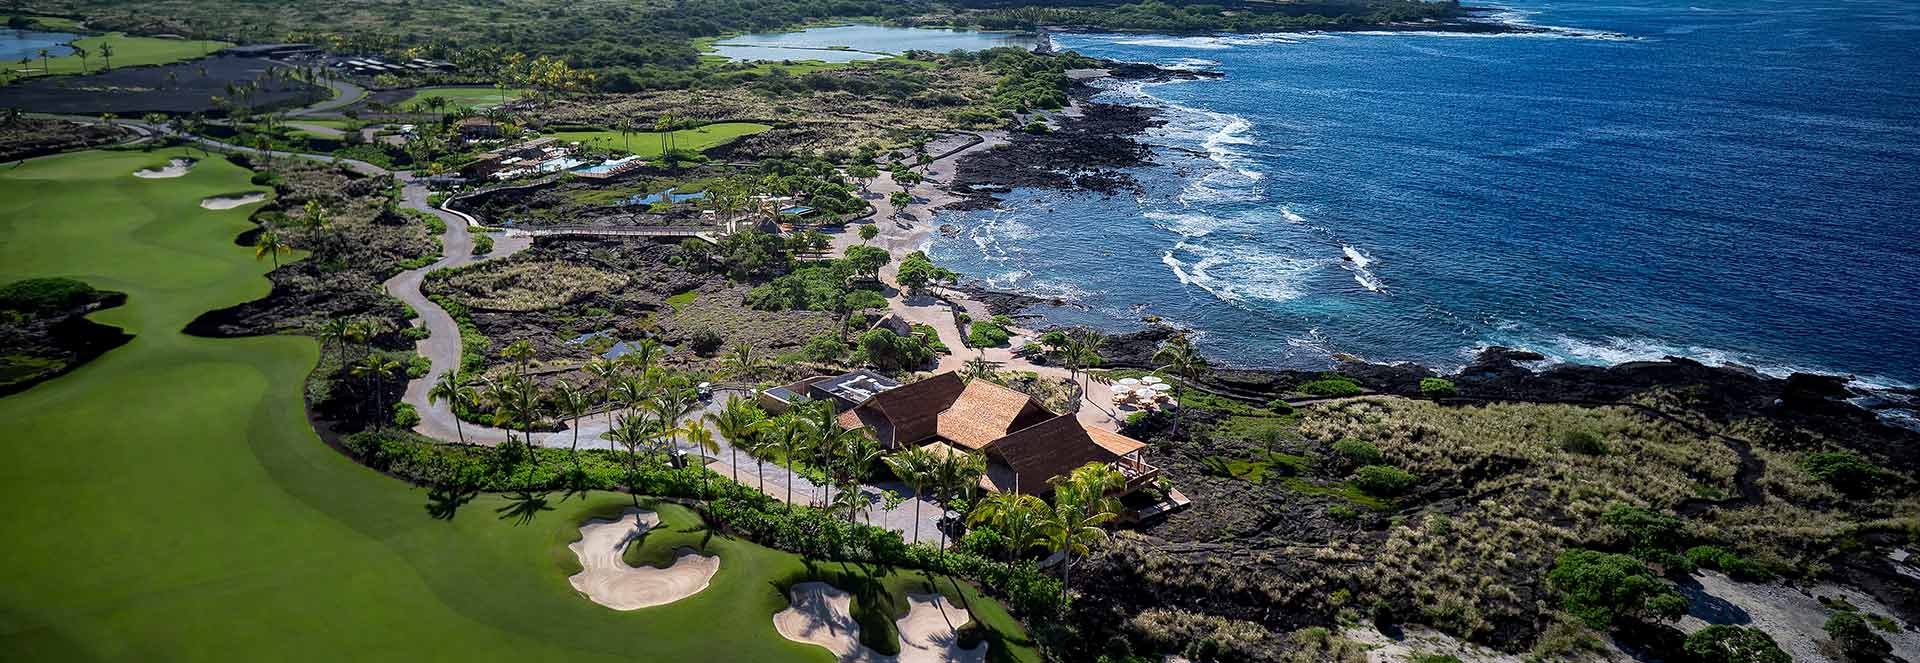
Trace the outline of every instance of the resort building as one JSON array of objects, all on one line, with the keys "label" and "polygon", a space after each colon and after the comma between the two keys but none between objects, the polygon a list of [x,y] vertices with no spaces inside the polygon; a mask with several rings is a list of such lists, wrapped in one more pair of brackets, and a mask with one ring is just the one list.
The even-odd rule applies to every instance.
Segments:
[{"label": "resort building", "polygon": [[802,401],[832,400],[836,412],[844,412],[866,402],[876,395],[901,387],[899,382],[873,371],[858,370],[840,375],[813,377],[783,386],[766,389],[760,393],[758,401],[763,409],[776,414],[786,412]]},{"label": "resort building", "polygon": [[1090,462],[1104,462],[1128,477],[1121,496],[1149,486],[1161,473],[1143,460],[1146,444],[1123,435],[1084,425],[1073,413],[1059,414],[1049,411],[1027,394],[983,380],[963,381],[957,374],[950,372],[876,393],[840,414],[840,425],[848,429],[865,428],[888,449],[923,447],[938,454],[978,451],[988,458],[988,469],[981,486],[988,491],[1042,495],[1052,492],[1051,480]]}]

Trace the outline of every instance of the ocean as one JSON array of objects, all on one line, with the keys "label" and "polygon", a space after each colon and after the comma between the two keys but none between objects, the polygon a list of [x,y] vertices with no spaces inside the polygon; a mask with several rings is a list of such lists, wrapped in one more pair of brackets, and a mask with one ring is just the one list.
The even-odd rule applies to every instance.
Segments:
[{"label": "ocean", "polygon": [[1145,136],[1156,163],[1130,171],[1145,191],[1136,197],[1017,189],[997,211],[941,213],[960,232],[932,239],[927,250],[942,264],[995,287],[1068,298],[1079,307],[1037,309],[1050,323],[1088,324],[1117,333],[1139,328],[1148,314],[1193,330],[1202,350],[1235,366],[1328,367],[1337,353],[1380,362],[1415,361],[1452,371],[1489,344],[1537,350],[1556,361],[1606,364],[1676,355],[1782,375],[1795,370],[1850,374],[1864,387],[1920,385],[1920,66],[1920,4],[1904,0],[1566,0],[1506,5],[1506,20],[1565,28],[1559,35],[1309,34],[1218,36],[1055,34],[1056,47],[1100,57],[1220,71],[1226,78],[1145,85],[1109,83],[1099,100],[1159,107],[1167,124]]}]

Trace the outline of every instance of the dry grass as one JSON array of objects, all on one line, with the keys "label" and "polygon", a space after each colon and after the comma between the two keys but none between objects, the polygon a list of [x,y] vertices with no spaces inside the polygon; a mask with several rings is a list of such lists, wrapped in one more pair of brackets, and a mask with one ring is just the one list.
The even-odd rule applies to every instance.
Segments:
[{"label": "dry grass", "polygon": [[484,263],[447,278],[446,285],[460,293],[465,303],[477,309],[518,312],[538,311],[562,306],[589,296],[620,289],[628,283],[629,276],[566,262],[498,262]]}]

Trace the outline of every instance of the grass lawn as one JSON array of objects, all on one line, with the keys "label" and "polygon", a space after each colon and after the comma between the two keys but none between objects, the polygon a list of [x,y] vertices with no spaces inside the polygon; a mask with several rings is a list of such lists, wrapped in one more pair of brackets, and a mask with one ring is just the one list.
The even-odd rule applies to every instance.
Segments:
[{"label": "grass lawn", "polygon": [[[447,99],[449,110],[490,108],[502,104],[502,91],[489,86],[474,86],[472,87],[451,87],[423,89],[401,101],[390,105],[394,107],[408,107],[435,97]],[[504,91],[506,101],[516,100],[529,93],[529,90],[510,88]]]},{"label": "grass lawn", "polygon": [[[561,131],[550,135],[563,141],[577,141],[586,145],[626,152],[644,157],[656,157],[662,152],[661,135],[650,131],[643,131],[624,136],[617,130],[591,130],[587,131]],[[724,122],[671,132],[671,140],[676,148],[702,151],[730,142],[743,136],[760,133],[771,129],[770,125],[742,122]]]},{"label": "grass lawn", "polygon": [[[186,177],[142,180],[129,173],[183,154],[173,150],[149,153],[96,151],[32,161],[0,173],[0,283],[33,276],[65,275],[129,294],[127,305],[92,316],[135,333],[133,341],[62,377],[0,400],[7,463],[0,464],[0,498],[12,507],[0,527],[7,581],[0,584],[0,660],[599,660],[831,661],[826,651],[780,638],[770,623],[780,581],[807,566],[795,557],[742,542],[715,539],[723,564],[709,591],[679,604],[630,612],[611,611],[579,596],[565,580],[575,561],[565,547],[588,516],[616,512],[630,498],[606,493],[560,497],[522,520],[504,496],[478,496],[444,520],[431,515],[429,494],[360,466],[322,444],[305,419],[302,381],[318,359],[318,345],[304,336],[207,340],[178,332],[199,313],[264,296],[269,266],[232,241],[249,226],[246,209],[210,212],[197,206],[202,197],[251,190],[247,172],[220,159],[202,159]],[[982,621],[994,621],[996,607],[976,601]]]},{"label": "grass lawn", "polygon": [[[104,69],[105,61],[100,55],[100,46],[110,44],[113,51],[112,63],[114,67],[164,64],[197,58],[232,45],[228,42],[127,36],[121,33],[90,36],[75,40],[74,44],[86,50],[90,54],[84,63],[86,70],[82,71],[83,61],[76,55],[48,58],[46,66],[51,75],[68,75],[95,72]],[[0,74],[0,81],[10,81],[10,73],[22,67],[16,62],[3,63],[6,74]],[[27,66],[40,75],[41,62],[40,58],[32,58]]]}]

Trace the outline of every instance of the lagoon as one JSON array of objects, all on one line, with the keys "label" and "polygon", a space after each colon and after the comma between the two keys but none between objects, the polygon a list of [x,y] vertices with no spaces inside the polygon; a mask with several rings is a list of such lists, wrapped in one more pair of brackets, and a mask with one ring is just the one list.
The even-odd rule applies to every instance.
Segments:
[{"label": "lagoon", "polygon": [[[47,49],[49,57],[58,57],[71,54],[73,50],[65,44],[82,36],[77,34],[18,29],[0,28],[0,62],[12,67],[18,67],[20,59],[38,60],[40,49]],[[37,68],[39,64],[35,63],[28,65]]]}]

